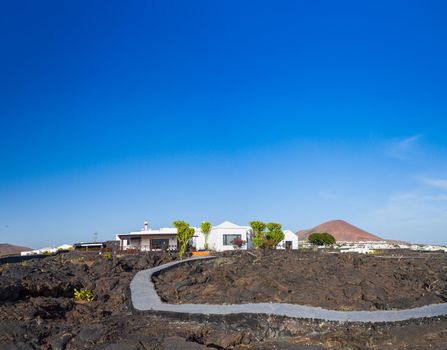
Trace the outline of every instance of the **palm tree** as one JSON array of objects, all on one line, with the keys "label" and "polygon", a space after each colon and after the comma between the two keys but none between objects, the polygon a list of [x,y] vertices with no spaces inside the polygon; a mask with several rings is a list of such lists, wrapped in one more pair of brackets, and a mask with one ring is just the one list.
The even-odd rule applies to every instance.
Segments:
[{"label": "palm tree", "polygon": [[203,232],[205,239],[205,249],[208,250],[208,237],[212,227],[211,223],[205,221],[201,223],[201,231]]}]

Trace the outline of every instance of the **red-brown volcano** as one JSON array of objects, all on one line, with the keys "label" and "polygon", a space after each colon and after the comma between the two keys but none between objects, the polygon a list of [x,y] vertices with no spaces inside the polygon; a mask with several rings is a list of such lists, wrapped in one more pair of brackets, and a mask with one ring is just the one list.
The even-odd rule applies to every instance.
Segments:
[{"label": "red-brown volcano", "polygon": [[19,246],[17,246],[5,243],[0,243],[0,256],[7,255],[14,255],[19,254],[23,251],[29,251],[32,249],[31,248]]},{"label": "red-brown volcano", "polygon": [[354,241],[383,241],[383,239],[370,233],[369,233],[342,220],[332,220],[319,225],[311,229],[298,231],[297,234],[300,241],[307,240],[310,234],[315,233],[323,233],[325,232],[331,234],[338,241],[345,241],[349,242]]}]

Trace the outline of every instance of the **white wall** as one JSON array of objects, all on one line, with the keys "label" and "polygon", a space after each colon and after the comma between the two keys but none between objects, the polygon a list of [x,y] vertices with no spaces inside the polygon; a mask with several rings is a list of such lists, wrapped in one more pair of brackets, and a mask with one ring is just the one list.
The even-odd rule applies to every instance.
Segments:
[{"label": "white wall", "polygon": [[200,229],[201,228],[195,228],[195,232],[193,237],[192,240],[192,245],[194,248],[195,246],[197,250],[204,250],[205,248],[205,238],[203,234]]},{"label": "white wall", "polygon": [[[150,249],[150,240],[153,239],[169,239],[169,249],[176,249],[177,245],[177,237],[172,235],[160,234],[154,234],[150,235],[146,234],[140,234],[136,233],[134,234],[133,234],[132,238],[139,238],[141,239],[140,244],[140,249],[144,251],[149,251]],[[127,244],[127,243],[130,238],[131,237],[126,237],[122,239],[121,240],[117,234],[117,240],[120,240],[120,242],[122,249],[127,249],[131,247]]]},{"label": "white wall", "polygon": [[[247,242],[251,239],[250,238],[248,230],[244,228],[219,228],[211,230],[208,241],[210,249],[220,251],[235,250],[234,245],[223,245],[223,235],[230,234],[241,235],[241,239]],[[240,248],[243,249],[247,249],[247,243]]]},{"label": "white wall", "polygon": [[[251,242],[252,231],[250,227],[236,225],[228,222],[225,222],[221,224],[213,227],[208,237],[209,250],[221,251],[234,250],[236,249],[231,245],[229,246],[223,245],[223,235],[228,234],[237,234],[241,235],[241,239],[247,242],[241,249],[252,249],[252,240]],[[285,241],[292,241],[292,249],[298,249],[298,236],[290,230],[284,230],[285,239],[279,243],[277,249],[285,249]],[[193,244],[197,250],[205,250],[205,239],[203,234],[199,228],[196,228],[195,234],[193,240]]]},{"label": "white wall", "polygon": [[[251,228],[243,226],[238,226],[231,223],[223,223],[220,225],[212,227],[211,231],[208,237],[208,245],[210,250],[219,251],[236,250],[232,245],[223,245],[223,235],[230,234],[241,235],[241,239],[247,242],[241,249],[246,249],[251,247]],[[197,250],[205,250],[205,238],[203,234],[200,229],[196,229],[195,234],[193,238],[193,243]]]}]

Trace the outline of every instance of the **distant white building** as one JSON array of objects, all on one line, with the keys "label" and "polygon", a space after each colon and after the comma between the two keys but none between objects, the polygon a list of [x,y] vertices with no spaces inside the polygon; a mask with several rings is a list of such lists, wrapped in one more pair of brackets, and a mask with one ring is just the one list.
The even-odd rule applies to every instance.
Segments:
[{"label": "distant white building", "polygon": [[277,249],[285,249],[289,250],[290,249],[294,249],[292,250],[298,249],[299,244],[298,241],[298,235],[293,232],[290,230],[285,230],[283,231],[285,236],[284,240],[279,243],[277,247]]},{"label": "distant white building", "polygon": [[35,255],[46,254],[51,253],[52,254],[57,252],[61,250],[71,250],[73,249],[73,245],[69,244],[63,244],[63,245],[56,247],[47,247],[39,249],[21,252],[21,256]]}]

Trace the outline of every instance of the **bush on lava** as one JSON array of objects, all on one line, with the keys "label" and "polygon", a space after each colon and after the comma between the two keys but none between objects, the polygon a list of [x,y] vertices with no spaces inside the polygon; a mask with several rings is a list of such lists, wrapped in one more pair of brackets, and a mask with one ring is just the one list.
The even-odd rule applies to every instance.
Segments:
[{"label": "bush on lava", "polygon": [[308,237],[308,241],[312,244],[318,246],[328,245],[332,245],[336,243],[335,239],[331,234],[327,233],[313,233]]},{"label": "bush on lava", "polygon": [[77,290],[79,289],[74,288],[74,299],[77,301],[93,302],[94,298],[93,292],[87,289],[83,289]]}]

